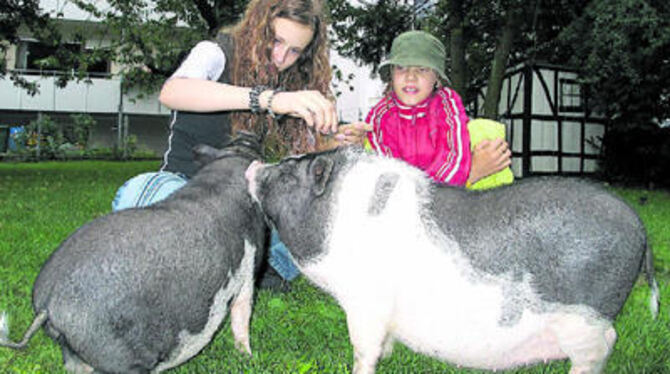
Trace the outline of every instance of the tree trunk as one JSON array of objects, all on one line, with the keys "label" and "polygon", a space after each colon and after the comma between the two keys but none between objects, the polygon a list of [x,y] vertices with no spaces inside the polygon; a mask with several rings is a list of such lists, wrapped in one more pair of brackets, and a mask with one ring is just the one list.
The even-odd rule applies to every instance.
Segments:
[{"label": "tree trunk", "polygon": [[515,37],[518,20],[518,12],[512,9],[508,9],[505,19],[505,24],[496,44],[496,49],[494,53],[494,57],[488,82],[483,111],[483,117],[495,120],[497,120],[499,114],[498,109],[501,93],[502,84],[511,48]]},{"label": "tree trunk", "polygon": [[468,80],[465,55],[463,16],[463,0],[448,0],[449,12],[449,20],[448,29],[450,38],[451,73],[449,77],[451,82],[451,87],[462,96],[465,94],[465,85]]}]

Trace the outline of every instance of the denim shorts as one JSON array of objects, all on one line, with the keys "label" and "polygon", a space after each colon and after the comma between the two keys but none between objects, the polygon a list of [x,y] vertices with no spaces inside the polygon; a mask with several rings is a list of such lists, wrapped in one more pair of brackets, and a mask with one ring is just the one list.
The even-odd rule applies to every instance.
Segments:
[{"label": "denim shorts", "polygon": [[188,180],[185,176],[170,172],[160,171],[158,172],[150,172],[141,174],[134,177],[129,180],[118,189],[112,203],[112,210],[115,211],[133,207],[140,207],[147,206],[162,200],[185,185]]}]

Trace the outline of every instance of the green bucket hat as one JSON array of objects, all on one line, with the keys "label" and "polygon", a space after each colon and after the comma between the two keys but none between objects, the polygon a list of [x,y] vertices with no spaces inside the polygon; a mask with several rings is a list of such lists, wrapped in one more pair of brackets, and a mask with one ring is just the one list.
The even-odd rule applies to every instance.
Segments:
[{"label": "green bucket hat", "polygon": [[442,79],[448,82],[449,80],[445,73],[445,67],[446,53],[444,45],[435,36],[423,31],[407,31],[397,36],[393,41],[390,54],[386,60],[382,62],[379,66],[380,71],[384,68],[390,65],[409,66],[417,66],[430,68],[436,71]]}]

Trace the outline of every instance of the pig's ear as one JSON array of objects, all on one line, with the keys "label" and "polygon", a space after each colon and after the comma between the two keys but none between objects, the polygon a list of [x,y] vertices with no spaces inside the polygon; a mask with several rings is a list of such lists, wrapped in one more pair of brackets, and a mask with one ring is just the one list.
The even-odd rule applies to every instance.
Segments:
[{"label": "pig's ear", "polygon": [[313,179],[313,187],[312,189],[315,195],[320,196],[324,192],[331,173],[333,167],[333,163],[332,159],[321,156],[317,156],[311,164],[310,167],[310,174]]},{"label": "pig's ear", "polygon": [[220,151],[217,149],[207,145],[203,144],[199,144],[194,146],[192,150],[195,162],[201,167],[207,164],[215,159],[219,156]]}]

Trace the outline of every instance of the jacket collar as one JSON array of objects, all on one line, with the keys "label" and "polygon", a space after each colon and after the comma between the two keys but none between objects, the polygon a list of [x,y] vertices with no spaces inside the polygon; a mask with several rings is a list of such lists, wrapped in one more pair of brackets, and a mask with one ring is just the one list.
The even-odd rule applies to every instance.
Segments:
[{"label": "jacket collar", "polygon": [[426,116],[428,111],[430,102],[434,96],[431,92],[431,95],[421,102],[413,106],[406,105],[400,100],[393,91],[391,94],[392,99],[398,110],[399,115],[401,118],[411,120],[415,118],[421,118]]}]

